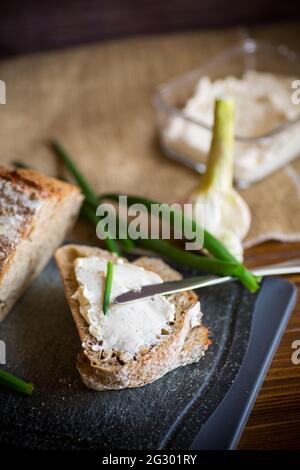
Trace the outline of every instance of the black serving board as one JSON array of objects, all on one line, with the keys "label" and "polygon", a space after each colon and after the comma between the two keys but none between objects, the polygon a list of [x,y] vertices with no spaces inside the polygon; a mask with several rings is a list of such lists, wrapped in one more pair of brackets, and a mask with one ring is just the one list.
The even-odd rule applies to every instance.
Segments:
[{"label": "black serving board", "polygon": [[[296,295],[294,285],[280,279],[266,279],[258,295],[249,294],[238,282],[202,289],[199,293],[204,314],[203,322],[209,327],[213,342],[205,357],[198,363],[175,370],[153,383],[141,388],[117,391],[97,392],[85,388],[75,366],[76,356],[81,347],[78,335],[67,304],[57,268],[53,259],[0,326],[0,339],[7,343],[7,370],[34,382],[36,388],[31,398],[0,387],[0,442],[2,446],[35,449],[186,449],[216,448],[223,449],[235,447],[295,302]],[[198,273],[194,269],[181,270],[184,276],[191,276]]]}]

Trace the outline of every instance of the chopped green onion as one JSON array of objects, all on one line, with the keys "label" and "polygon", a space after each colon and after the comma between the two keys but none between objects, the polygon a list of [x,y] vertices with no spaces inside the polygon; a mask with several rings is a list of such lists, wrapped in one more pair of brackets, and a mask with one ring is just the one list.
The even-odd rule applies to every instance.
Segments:
[{"label": "chopped green onion", "polygon": [[113,263],[110,261],[108,261],[107,266],[104,294],[103,299],[103,312],[105,316],[107,312],[109,307],[110,301],[111,292],[113,275]]},{"label": "chopped green onion", "polygon": [[0,370],[0,384],[28,395],[31,395],[35,386],[31,383],[28,383],[20,379],[14,375],[3,370]]}]

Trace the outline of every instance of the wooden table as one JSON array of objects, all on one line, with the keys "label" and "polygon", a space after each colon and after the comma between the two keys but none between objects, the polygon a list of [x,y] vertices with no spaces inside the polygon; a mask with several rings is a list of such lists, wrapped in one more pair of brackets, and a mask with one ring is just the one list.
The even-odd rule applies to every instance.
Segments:
[{"label": "wooden table", "polygon": [[[297,285],[299,298],[297,304],[265,380],[238,447],[240,449],[291,449],[300,448],[300,365],[293,365],[291,358],[293,352],[292,343],[296,340],[300,340],[300,275],[293,275],[288,278]],[[270,242],[254,247],[246,252],[246,260],[249,266],[256,266],[293,258],[300,258],[300,243],[289,244]]]}]

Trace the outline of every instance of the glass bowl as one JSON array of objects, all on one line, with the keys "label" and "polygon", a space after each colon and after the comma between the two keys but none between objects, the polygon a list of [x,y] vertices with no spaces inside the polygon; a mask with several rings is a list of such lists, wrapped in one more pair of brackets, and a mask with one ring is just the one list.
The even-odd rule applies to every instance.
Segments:
[{"label": "glass bowl", "polygon": [[[154,103],[156,110],[160,141],[166,156],[201,173],[205,172],[205,163],[207,151],[188,144],[181,139],[170,138],[170,126],[174,124],[175,118],[177,124],[188,124],[189,132],[201,134],[206,142],[208,148],[211,137],[211,126],[187,114],[184,110],[186,103],[194,94],[197,83],[202,77],[208,77],[212,80],[220,79],[230,76],[241,78],[246,71],[253,70],[257,72],[265,72],[293,78],[291,82],[291,101],[293,92],[292,81],[300,78],[300,56],[283,45],[276,46],[267,42],[260,42],[249,38],[242,41],[236,46],[225,51],[200,67],[191,71],[160,86],[154,98]],[[235,180],[238,186],[246,186],[267,176],[300,155],[300,104],[294,103],[295,111],[292,118],[284,120],[278,125],[261,134],[258,129],[257,136],[243,135],[236,129],[236,146],[235,151],[239,158],[236,158],[235,172]],[[242,112],[251,119],[251,105]],[[268,154],[268,159],[261,159],[256,156],[260,154]]]}]

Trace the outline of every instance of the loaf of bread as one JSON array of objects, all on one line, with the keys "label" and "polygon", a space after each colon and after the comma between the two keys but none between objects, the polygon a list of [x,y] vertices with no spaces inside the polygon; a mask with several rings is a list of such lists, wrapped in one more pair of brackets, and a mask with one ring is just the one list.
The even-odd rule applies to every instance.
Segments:
[{"label": "loaf of bread", "polygon": [[56,248],[61,244],[65,237],[67,232],[75,222],[83,198],[79,189],[75,186],[40,174],[29,169],[12,170],[0,167],[0,321],[5,317],[19,297],[48,262]]},{"label": "loaf of bread", "polygon": [[[197,296],[193,291],[178,293],[167,298],[175,307],[175,316],[171,328],[160,337],[159,342],[142,349],[133,357],[126,359],[126,355],[115,349],[107,351],[103,350],[95,338],[90,332],[89,325],[80,310],[80,305],[75,294],[78,288],[75,270],[75,259],[89,257],[97,257],[117,263],[119,259],[116,255],[98,248],[76,245],[65,245],[56,251],[55,256],[63,281],[67,299],[81,339],[83,350],[78,354],[77,367],[86,386],[99,391],[111,389],[118,389],[142,386],[159,378],[173,369],[197,361],[203,357],[210,343],[208,329],[200,323],[201,316],[200,307]],[[164,281],[181,279],[180,274],[159,259],[143,257],[136,260],[134,264],[159,275]],[[197,321],[195,323],[195,313]]]}]

